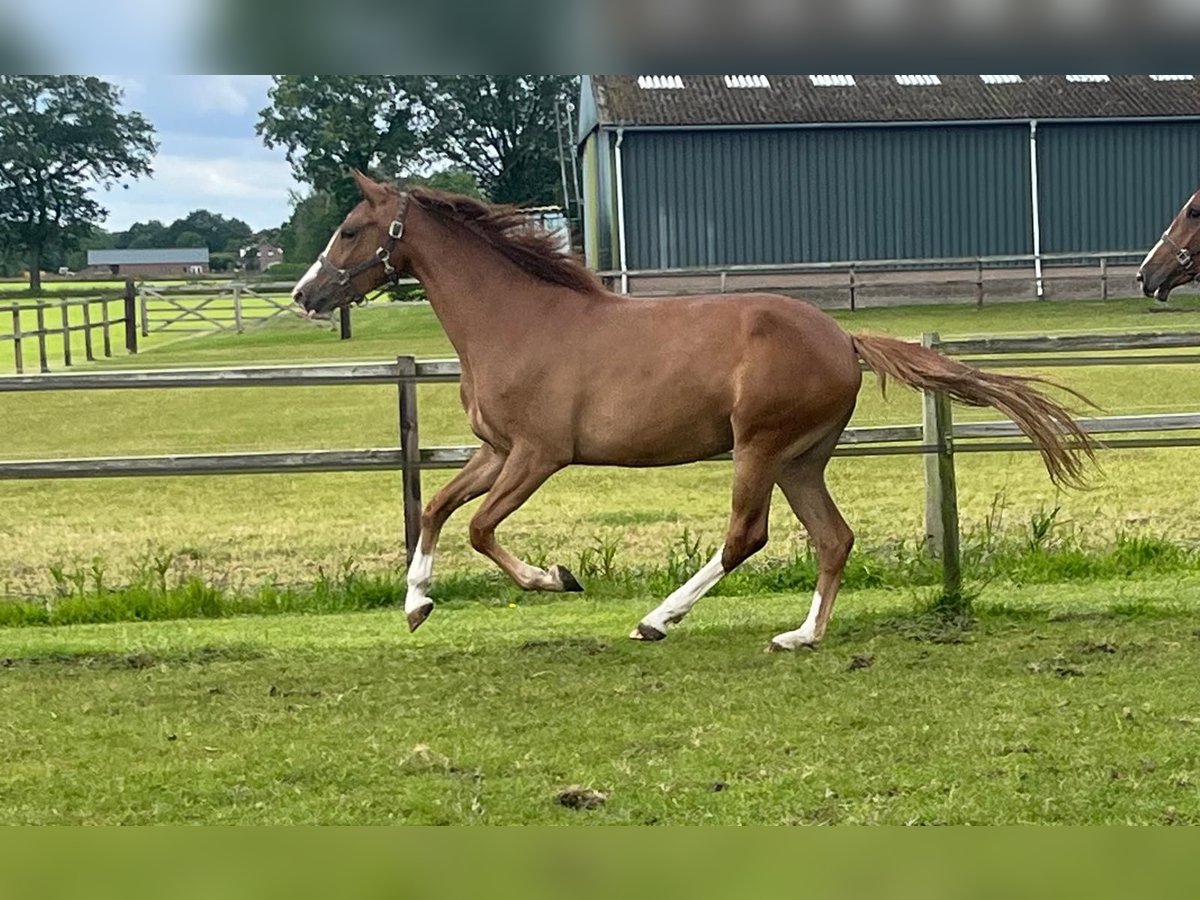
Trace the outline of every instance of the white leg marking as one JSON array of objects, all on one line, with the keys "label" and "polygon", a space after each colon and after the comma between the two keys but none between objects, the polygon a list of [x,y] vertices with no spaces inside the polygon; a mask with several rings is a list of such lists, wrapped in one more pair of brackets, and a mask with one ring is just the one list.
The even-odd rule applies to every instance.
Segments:
[{"label": "white leg marking", "polygon": [[[723,547],[691,578],[669,596],[657,607],[643,618],[642,624],[663,633],[667,630],[668,625],[683,618],[701,597],[720,581],[725,573],[722,563]],[[631,637],[637,636],[636,628]]]},{"label": "white leg marking", "polygon": [[774,637],[771,643],[776,646],[786,650],[795,649],[802,646],[811,646],[817,642],[817,636],[816,631],[818,614],[821,606],[822,598],[819,592],[814,592],[814,594],[808,615],[800,628],[796,630],[782,633]]},{"label": "white leg marking", "polygon": [[432,602],[427,593],[431,582],[433,570],[433,552],[426,556],[418,546],[407,574],[407,588],[405,604],[405,610],[406,614],[428,605]]},{"label": "white leg marking", "polygon": [[[307,271],[296,284],[293,289],[291,294],[294,300],[297,295],[304,287],[315,279],[321,268],[319,261],[314,261]],[[328,253],[337,237],[338,232],[336,229],[322,253],[324,254]]]}]

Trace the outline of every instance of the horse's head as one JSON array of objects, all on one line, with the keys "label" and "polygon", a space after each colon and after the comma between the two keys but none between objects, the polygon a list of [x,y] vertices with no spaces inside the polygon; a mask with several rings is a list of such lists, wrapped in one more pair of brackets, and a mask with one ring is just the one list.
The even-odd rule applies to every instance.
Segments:
[{"label": "horse's head", "polygon": [[1200,253],[1200,190],[1191,196],[1147,255],[1138,270],[1136,278],[1141,283],[1144,294],[1165,303],[1171,290],[1196,279],[1200,274],[1200,262],[1193,255]]},{"label": "horse's head", "polygon": [[294,302],[310,317],[325,317],[335,308],[346,306],[387,283],[398,279],[407,270],[407,257],[401,245],[408,200],[407,195],[372,179],[355,169],[352,174],[363,197],[334,232],[325,249],[291,291]]}]

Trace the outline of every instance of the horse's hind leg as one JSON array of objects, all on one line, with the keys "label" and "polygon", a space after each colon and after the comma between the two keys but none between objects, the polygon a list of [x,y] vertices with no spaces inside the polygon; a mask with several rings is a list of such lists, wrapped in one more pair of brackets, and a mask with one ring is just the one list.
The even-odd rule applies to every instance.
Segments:
[{"label": "horse's hind leg", "polygon": [[819,568],[817,585],[808,615],[799,629],[776,635],[768,646],[768,651],[791,650],[806,646],[814,646],[822,639],[829,621],[848,557],[854,543],[854,535],[830,496],[825,483],[824,470],[833,448],[818,447],[784,467],[778,481],[793,510],[808,532],[815,548]]},{"label": "horse's hind leg", "polygon": [[773,456],[759,453],[752,449],[734,448],[734,483],[731,514],[724,545],[696,574],[647,615],[629,636],[636,640],[660,640],[665,638],[668,626],[682,620],[700,598],[723,577],[764,546],[767,542],[769,506],[776,473],[776,463]]},{"label": "horse's hind leg", "polygon": [[475,549],[492,560],[524,590],[561,591],[581,591],[582,587],[571,573],[564,567],[555,565],[546,570],[527,564],[510,553],[496,541],[494,532],[500,523],[520,507],[562,465],[544,458],[534,450],[526,448],[515,448],[505,462],[487,497],[470,522],[470,542]]},{"label": "horse's hind leg", "polygon": [[476,451],[464,466],[428,503],[422,512],[420,541],[408,570],[405,611],[410,630],[414,630],[429,616],[434,603],[427,593],[432,579],[434,554],[441,530],[452,513],[466,503],[488,491],[501,471],[505,458],[485,443]]}]

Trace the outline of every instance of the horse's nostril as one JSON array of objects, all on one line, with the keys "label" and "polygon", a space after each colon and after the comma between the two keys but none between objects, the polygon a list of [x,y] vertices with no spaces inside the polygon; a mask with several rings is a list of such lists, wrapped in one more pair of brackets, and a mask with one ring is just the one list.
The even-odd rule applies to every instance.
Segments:
[{"label": "horse's nostril", "polygon": [[1135,278],[1136,282],[1141,283],[1143,280],[1143,275],[1140,270],[1136,273]]}]

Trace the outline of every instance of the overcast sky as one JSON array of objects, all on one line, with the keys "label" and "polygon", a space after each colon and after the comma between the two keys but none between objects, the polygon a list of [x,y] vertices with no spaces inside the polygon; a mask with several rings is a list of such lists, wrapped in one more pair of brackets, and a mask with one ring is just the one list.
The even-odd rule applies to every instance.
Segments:
[{"label": "overcast sky", "polygon": [[97,200],[110,211],[104,227],[111,231],[125,230],[134,222],[157,218],[167,224],[199,207],[244,220],[255,230],[278,226],[290,215],[289,190],[299,188],[281,150],[266,150],[254,129],[259,110],[266,105],[271,76],[189,75],[104,76],[125,90],[125,107],[141,112],[155,127],[160,148],[153,162],[153,176],[131,183],[128,190],[97,191]]}]

